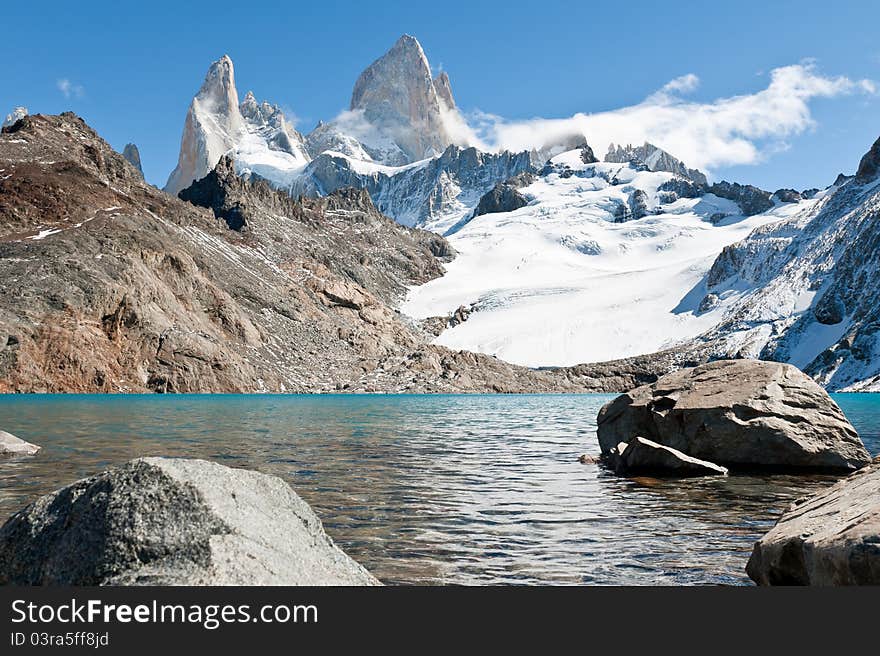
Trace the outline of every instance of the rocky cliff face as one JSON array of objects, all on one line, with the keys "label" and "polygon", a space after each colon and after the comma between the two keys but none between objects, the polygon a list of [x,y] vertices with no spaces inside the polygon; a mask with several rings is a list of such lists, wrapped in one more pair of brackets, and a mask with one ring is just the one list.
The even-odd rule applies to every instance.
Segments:
[{"label": "rocky cliff face", "polygon": [[75,115],[29,116],[0,134],[0,327],[0,391],[68,391],[246,392],[261,391],[570,391],[596,389],[644,374],[642,363],[615,363],[605,368],[536,371],[507,364],[494,358],[426,344],[428,336],[393,309],[407,286],[420,284],[442,274],[440,257],[449,256],[449,245],[437,235],[403,227],[378,213],[365,191],[338,192],[323,198],[298,201],[270,188],[265,182],[241,179],[227,159],[183,194],[189,203],[146,185],[133,167]]},{"label": "rocky cliff face", "polygon": [[456,104],[452,93],[451,84],[448,74],[443,70],[433,81],[434,88],[441,103],[441,105],[447,109],[456,109]]},{"label": "rocky cliff face", "polygon": [[880,185],[871,163],[876,146],[863,159],[857,176],[818,194],[819,201],[807,211],[756,230],[744,240],[723,250],[706,277],[707,290],[730,306],[726,320],[703,337],[722,351],[789,362],[805,370],[830,389],[880,389],[880,313],[876,300],[880,294],[880,221]]},{"label": "rocky cliff face", "polygon": [[[751,216],[763,213],[772,208],[774,204],[771,198],[771,194],[752,185],[742,185],[738,183],[733,183],[722,181],[708,188],[709,193],[735,202],[740,208],[744,215]],[[782,202],[796,202],[792,197]]]}]

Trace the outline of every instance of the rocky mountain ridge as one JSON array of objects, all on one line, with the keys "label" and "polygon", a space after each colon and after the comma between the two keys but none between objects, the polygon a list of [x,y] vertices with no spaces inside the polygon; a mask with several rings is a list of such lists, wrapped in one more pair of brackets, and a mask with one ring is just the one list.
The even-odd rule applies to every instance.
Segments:
[{"label": "rocky mountain ridge", "polygon": [[541,371],[513,366],[489,356],[430,345],[426,332],[393,308],[406,289],[442,274],[442,262],[453,254],[440,236],[400,225],[378,213],[365,191],[341,191],[321,198],[296,200],[263,182],[238,177],[230,160],[222,159],[209,175],[185,191],[186,202],[147,185],[135,169],[74,114],[29,116],[0,133],[0,331],[0,378],[3,392],[324,392],[328,391],[449,392],[585,391],[623,388],[637,381],[650,380],[657,365],[675,367],[678,361],[673,354],[652,364],[639,361],[618,362],[600,366]]}]

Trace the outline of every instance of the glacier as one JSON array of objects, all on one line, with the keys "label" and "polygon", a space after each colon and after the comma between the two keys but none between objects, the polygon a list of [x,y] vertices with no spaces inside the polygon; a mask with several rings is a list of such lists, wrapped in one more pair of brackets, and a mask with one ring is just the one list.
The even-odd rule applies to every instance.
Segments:
[{"label": "glacier", "polygon": [[[519,190],[530,203],[514,211],[478,215],[447,239],[459,255],[446,266],[446,275],[411,290],[400,310],[418,319],[450,315],[463,306],[469,310],[468,319],[441,332],[435,342],[448,347],[488,353],[513,363],[529,366],[563,366],[614,359],[657,352],[698,336],[720,322],[724,307],[700,309],[689,291],[699,287],[721,249],[746,237],[752,230],[803,210],[817,200],[778,204],[767,213],[746,217],[734,202],[707,193],[696,198],[680,198],[662,189],[678,176],[631,163],[584,163],[579,149],[554,156],[535,181]],[[621,221],[621,210],[636,191],[645,195],[650,212],[640,218]]]}]

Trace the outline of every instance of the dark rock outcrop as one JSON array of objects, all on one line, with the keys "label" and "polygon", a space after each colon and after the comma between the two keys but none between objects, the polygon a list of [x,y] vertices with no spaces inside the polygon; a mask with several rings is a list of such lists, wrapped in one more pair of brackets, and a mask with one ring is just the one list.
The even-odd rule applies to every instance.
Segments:
[{"label": "dark rock outcrop", "polygon": [[776,200],[782,203],[793,203],[800,202],[804,198],[802,194],[796,190],[784,188],[783,189],[779,189],[771,195],[771,200]]},{"label": "dark rock outcrop", "polygon": [[647,193],[640,189],[635,189],[630,195],[628,201],[628,208],[630,217],[632,220],[636,220],[645,217],[649,212],[647,203],[648,199]]},{"label": "dark rock outcrop", "polygon": [[725,181],[721,181],[708,188],[708,192],[720,197],[735,202],[747,217],[765,212],[773,207],[770,193],[751,185],[742,185],[738,183],[732,183]]},{"label": "dark rock outcrop", "polygon": [[697,198],[703,195],[706,191],[706,187],[691,180],[677,176],[663,183],[658,187],[658,191],[674,194],[674,198],[670,198],[669,203],[678,198]]},{"label": "dark rock outcrop", "polygon": [[528,200],[523,194],[519,192],[515,185],[508,182],[503,182],[497,184],[481,198],[473,214],[473,218],[486,214],[512,211],[528,205]]},{"label": "dark rock outcrop", "polygon": [[880,464],[874,464],[811,497],[795,502],[770,531],[756,543],[745,570],[758,585],[880,585]]},{"label": "dark rock outcrop", "polygon": [[586,142],[580,148],[580,155],[581,161],[585,164],[591,164],[599,162],[592,149]]},{"label": "dark rock outcrop", "polygon": [[880,170],[880,139],[877,139],[868,152],[861,158],[855,179],[859,182],[866,182],[874,179]]},{"label": "dark rock outcrop", "polygon": [[43,497],[10,518],[0,530],[0,584],[43,585],[378,585],[378,580],[340,550],[324,532],[321,522],[311,509],[282,479],[252,471],[229,468],[202,460],[158,458],[137,459],[76,483]]},{"label": "dark rock outcrop", "polygon": [[621,442],[628,443],[636,437],[643,437],[691,456],[732,468],[764,468],[794,470],[852,471],[869,464],[870,457],[855,430],[828,394],[811,379],[791,365],[751,360],[728,360],[677,371],[662,377],[652,384],[637,388],[606,404],[598,414],[598,439],[603,454],[610,454]]},{"label": "dark rock outcrop", "polygon": [[0,430],[0,456],[32,455],[36,454],[42,447],[29,443],[5,431]]}]

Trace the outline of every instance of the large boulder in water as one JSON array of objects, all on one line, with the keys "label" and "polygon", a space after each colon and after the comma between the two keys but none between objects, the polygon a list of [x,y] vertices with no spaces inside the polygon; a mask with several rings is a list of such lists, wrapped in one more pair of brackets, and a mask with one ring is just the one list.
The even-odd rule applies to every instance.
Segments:
[{"label": "large boulder in water", "polygon": [[852,471],[869,464],[870,458],[856,431],[840,409],[821,387],[796,368],[788,364],[750,360],[726,360],[677,371],[662,377],[654,383],[640,387],[618,397],[603,407],[598,416],[598,438],[603,454],[611,454],[618,444],[640,436],[697,458],[733,468],[761,468]]},{"label": "large boulder in water", "polygon": [[795,503],[763,538],[755,544],[747,569],[748,575],[759,585],[880,585],[880,465],[872,465],[812,497]]},{"label": "large boulder in water", "polygon": [[324,532],[320,521],[307,504],[280,478],[246,470],[229,468],[202,460],[158,458],[137,459],[71,485],[41,498],[10,518],[0,530],[0,584],[101,585],[372,585],[379,583],[370,573],[340,550]]}]

